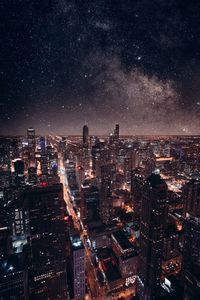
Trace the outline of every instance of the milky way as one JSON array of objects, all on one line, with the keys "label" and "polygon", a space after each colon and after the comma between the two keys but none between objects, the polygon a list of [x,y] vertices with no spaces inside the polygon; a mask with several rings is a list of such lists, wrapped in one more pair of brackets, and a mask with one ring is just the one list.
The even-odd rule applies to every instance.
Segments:
[{"label": "milky way", "polygon": [[115,123],[119,123],[123,134],[199,134],[200,100],[199,94],[200,90],[200,28],[199,24],[200,14],[200,1],[156,0],[121,0],[117,1],[111,0],[76,1],[58,0],[12,0],[8,1],[2,0],[1,5],[1,29],[0,90],[0,134],[12,134],[24,133],[27,126],[34,126],[39,134],[49,133],[76,134],[81,132],[82,125],[87,121],[92,133],[108,133],[113,127]]}]

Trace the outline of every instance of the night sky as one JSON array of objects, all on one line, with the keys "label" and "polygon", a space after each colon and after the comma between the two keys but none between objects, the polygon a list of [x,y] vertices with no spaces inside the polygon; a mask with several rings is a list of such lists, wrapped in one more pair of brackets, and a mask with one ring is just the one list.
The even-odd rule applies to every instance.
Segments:
[{"label": "night sky", "polygon": [[81,129],[85,121],[89,126],[91,133],[102,134],[109,133],[113,128],[115,123],[119,123],[122,134],[200,134],[200,5],[200,1],[184,0],[72,0],[0,0],[0,37],[1,41],[0,72],[0,134],[21,134],[26,132],[27,127],[32,126],[41,134],[55,133],[62,134],[74,134],[81,133]]}]

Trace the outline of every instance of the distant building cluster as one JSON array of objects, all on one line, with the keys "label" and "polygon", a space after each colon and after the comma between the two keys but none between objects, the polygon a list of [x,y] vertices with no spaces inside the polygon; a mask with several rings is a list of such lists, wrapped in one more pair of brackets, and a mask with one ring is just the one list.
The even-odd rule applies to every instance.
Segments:
[{"label": "distant building cluster", "polygon": [[195,300],[200,299],[200,138],[195,136],[121,136],[119,124],[116,124],[112,133],[108,136],[90,136],[88,126],[84,124],[81,136],[38,136],[33,128],[28,128],[26,136],[0,137],[0,300],[47,299],[53,300],[114,299],[163,300],[171,299]]}]

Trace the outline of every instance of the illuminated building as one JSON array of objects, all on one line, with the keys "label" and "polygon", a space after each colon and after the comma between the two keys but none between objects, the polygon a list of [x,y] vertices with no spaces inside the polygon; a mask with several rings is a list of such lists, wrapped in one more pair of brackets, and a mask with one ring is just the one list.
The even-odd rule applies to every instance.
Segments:
[{"label": "illuminated building", "polygon": [[90,136],[90,148],[91,148],[97,144],[98,142],[99,144],[99,138],[96,136]]},{"label": "illuminated building", "polygon": [[124,176],[125,182],[130,183],[131,181],[131,171],[137,167],[138,167],[139,163],[138,159],[138,155],[137,151],[135,151],[131,148],[129,149],[127,149],[126,153],[123,158],[123,166]]},{"label": "illuminated building", "polygon": [[171,147],[170,149],[170,144],[167,142],[166,142],[163,147],[163,156],[166,157],[170,157]]},{"label": "illuminated building", "polygon": [[28,128],[27,132],[27,136],[28,146],[30,149],[34,149],[35,151],[35,130],[32,128]]},{"label": "illuminated building", "polygon": [[12,227],[12,223],[14,216],[14,211],[8,206],[12,203],[11,202],[16,200],[17,199],[20,192],[21,188],[14,185],[10,186],[6,187],[5,186],[3,190],[0,190],[0,226],[4,227],[8,227],[10,228]]},{"label": "illuminated building", "polygon": [[125,279],[122,279],[119,269],[118,263],[114,252],[112,249],[113,248],[109,248],[103,247],[105,248],[100,248],[96,251],[99,264],[99,269],[102,270],[103,274],[104,274],[104,278],[106,278],[107,284],[107,286],[109,289],[111,291],[117,288],[122,288],[124,284]]},{"label": "illuminated building", "polygon": [[45,152],[46,146],[46,142],[45,137],[40,137],[40,148],[41,152]]},{"label": "illuminated building", "polygon": [[48,174],[55,175],[57,175],[58,167],[58,155],[56,151],[55,153],[55,151],[49,144],[46,148],[45,156],[46,156],[48,164]]},{"label": "illuminated building", "polygon": [[78,152],[77,155],[76,160],[77,166],[82,166],[85,171],[91,170],[90,169],[90,152],[89,148],[81,147]]},{"label": "illuminated building", "polygon": [[196,180],[192,180],[184,186],[183,193],[183,197],[185,202],[184,207],[184,215],[185,219],[184,228],[184,236],[183,259],[183,279],[184,293],[183,300],[196,300],[200,298],[200,182]]},{"label": "illuminated building", "polygon": [[11,163],[11,158],[10,153],[11,143],[10,139],[6,138],[4,138],[0,137],[0,168],[4,171],[10,171]]},{"label": "illuminated building", "polygon": [[175,231],[173,235],[173,233],[168,233],[165,239],[164,240],[164,246],[163,255],[165,260],[169,260],[175,258],[173,257],[177,257],[180,254],[178,250],[179,244],[179,238],[178,233],[177,235]]},{"label": "illuminated building", "polygon": [[10,152],[11,150],[11,158],[14,159],[18,158],[19,156],[19,146],[18,139],[12,138],[11,143]]},{"label": "illuminated building", "polygon": [[55,176],[57,175],[58,167],[58,157],[57,153],[51,146],[47,146],[46,148],[41,149],[41,153],[39,153],[39,159],[41,167],[41,171],[42,175],[47,175],[49,174]]},{"label": "illuminated building", "polygon": [[58,169],[58,156],[56,152],[54,152],[50,154],[49,157],[49,162],[50,174],[55,175],[57,175]]},{"label": "illuminated building", "polygon": [[106,181],[110,181],[111,185],[113,185],[116,179],[116,165],[112,163],[108,163],[110,164],[102,165],[101,168],[101,182]]},{"label": "illuminated building", "polygon": [[0,300],[8,299],[19,300],[19,299],[24,300],[28,300],[28,280],[27,267],[25,253],[21,253],[15,254],[13,253],[12,244],[12,238],[10,235],[10,231],[8,227],[0,228],[0,246],[1,244],[0,251]]},{"label": "illuminated building", "polygon": [[195,217],[200,217],[200,181],[195,180],[191,180],[190,182],[185,185],[183,190],[184,206],[184,216],[187,217],[188,215],[188,214]]},{"label": "illuminated building", "polygon": [[114,134],[114,140],[118,141],[119,139],[119,124],[117,124],[115,125]]},{"label": "illuminated building", "polygon": [[81,185],[85,178],[85,171],[81,164],[78,164],[76,167],[76,177],[79,188],[80,189],[81,189]]},{"label": "illuminated building", "polygon": [[101,166],[108,164],[111,161],[110,156],[111,155],[110,151],[107,146],[103,143],[101,142],[97,142],[92,148],[92,169],[96,176],[96,177],[100,178],[101,174]]},{"label": "illuminated building", "polygon": [[89,144],[89,129],[87,125],[84,125],[83,128],[83,146],[84,148],[88,148]]},{"label": "illuminated building", "polygon": [[179,250],[179,243],[181,238],[180,234],[181,233],[177,231],[176,226],[175,224],[169,224],[166,229],[163,244],[163,250],[162,271],[162,277],[164,276],[165,277],[173,274],[175,275],[180,272],[181,268],[182,260],[182,256]]},{"label": "illuminated building", "polygon": [[61,138],[63,139],[59,142],[58,147],[58,152],[62,154],[63,156],[66,150],[66,138],[64,137]]},{"label": "illuminated building", "polygon": [[103,185],[101,188],[100,195],[100,216],[103,223],[107,225],[112,224],[113,220],[113,199],[112,195],[105,195],[106,189]]},{"label": "illuminated building", "polygon": [[37,169],[35,167],[32,167],[28,168],[28,180],[29,184],[37,184],[38,182]]},{"label": "illuminated building", "polygon": [[33,128],[29,128],[27,131],[28,150],[28,162],[30,167],[35,166],[35,147],[36,143],[35,138],[35,130]]},{"label": "illuminated building", "polygon": [[90,223],[88,227],[89,229],[89,238],[91,242],[92,248],[95,249],[106,247],[110,247],[111,245],[111,236],[110,238],[111,233],[115,230],[113,228],[108,226],[102,225],[102,223],[98,224],[95,225],[97,226],[91,226]]},{"label": "illuminated building", "polygon": [[29,299],[67,299],[66,267],[66,223],[64,219],[65,214],[65,204],[63,198],[63,191],[61,183],[50,186],[46,184],[41,184],[41,187],[27,188],[19,200],[19,205],[22,211],[26,212],[27,219],[26,221],[29,227],[29,234],[28,239],[30,247],[30,254],[31,260],[29,266]]},{"label": "illuminated building", "polygon": [[70,266],[71,271],[69,275],[71,278],[71,284],[72,282],[71,291],[71,297],[75,300],[83,300],[85,297],[85,251],[84,246],[78,234],[73,234],[70,238],[71,246],[70,263],[69,268]]},{"label": "illuminated building", "polygon": [[142,191],[146,180],[142,169],[138,168],[131,171],[131,192],[133,196],[134,215],[140,218],[141,214],[141,209],[142,195]]},{"label": "illuminated building", "polygon": [[156,166],[155,164],[156,160],[154,155],[150,156],[148,156],[143,163],[145,168],[145,176],[147,177],[151,175],[155,170],[155,166]]},{"label": "illuminated building", "polygon": [[113,220],[113,206],[112,187],[114,180],[115,182],[116,172],[116,168],[115,164],[110,164],[102,166],[101,167],[101,178],[100,197],[100,215],[101,219],[104,224],[111,224]]},{"label": "illuminated building", "polygon": [[19,300],[24,300],[28,299],[28,291],[27,270],[24,270],[22,259],[19,254],[13,255],[15,254],[7,256],[5,258],[0,260],[1,267],[0,268],[0,299],[4,300],[5,299]]},{"label": "illuminated building", "polygon": [[184,236],[185,240],[184,243],[183,266],[183,276],[184,296],[183,300],[189,300],[191,299],[196,300],[200,298],[200,258],[199,260],[200,253],[199,248],[200,250],[200,222],[199,218],[187,217],[184,228],[185,232]]},{"label": "illuminated building", "polygon": [[99,192],[97,187],[92,185],[86,180],[81,186],[81,209],[80,207],[81,213],[81,219],[84,224],[88,224],[92,222],[95,222],[99,220]]},{"label": "illuminated building", "polygon": [[159,293],[161,272],[161,268],[163,245],[164,234],[165,228],[165,222],[167,210],[167,186],[164,180],[158,175],[152,174],[148,179],[143,189],[142,202],[141,218],[140,231],[140,247],[138,265],[138,269],[137,292],[139,299],[144,300],[151,300],[159,298]]},{"label": "illuminated building", "polygon": [[138,253],[136,246],[133,246],[133,245],[128,239],[123,231],[117,231],[113,233],[112,232],[111,238],[112,236],[112,247],[118,259],[119,269],[121,274],[123,278],[127,278],[129,277],[137,274]]},{"label": "illuminated building", "polygon": [[92,152],[91,150],[92,158],[92,168],[93,172],[98,173],[96,172],[98,167],[98,162],[102,160],[102,156],[103,148],[104,147],[103,143],[97,142],[99,143],[97,143],[93,146],[92,147]]},{"label": "illuminated building", "polygon": [[41,153],[40,160],[41,167],[41,171],[42,175],[47,175],[49,173],[48,162],[48,157],[46,153]]},{"label": "illuminated building", "polygon": [[11,171],[0,171],[0,187],[2,188],[9,187],[12,181],[12,178]]}]

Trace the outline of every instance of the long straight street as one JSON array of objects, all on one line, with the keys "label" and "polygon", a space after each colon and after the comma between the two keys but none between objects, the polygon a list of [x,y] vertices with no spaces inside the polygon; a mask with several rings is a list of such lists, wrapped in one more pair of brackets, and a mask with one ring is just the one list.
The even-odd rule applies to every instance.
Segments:
[{"label": "long straight street", "polygon": [[85,257],[86,271],[86,275],[88,279],[89,286],[91,291],[91,295],[92,299],[97,299],[99,300],[106,299],[105,291],[104,290],[100,285],[98,281],[96,273],[95,268],[92,263],[91,257],[91,253],[87,246],[87,244],[83,236],[83,231],[80,224],[79,219],[73,208],[73,206],[70,200],[69,185],[68,187],[67,176],[62,157],[59,157],[59,167],[60,181],[63,185],[63,196],[66,203],[66,207],[68,212],[72,217],[74,224],[75,227],[79,232],[85,248]]}]

